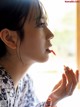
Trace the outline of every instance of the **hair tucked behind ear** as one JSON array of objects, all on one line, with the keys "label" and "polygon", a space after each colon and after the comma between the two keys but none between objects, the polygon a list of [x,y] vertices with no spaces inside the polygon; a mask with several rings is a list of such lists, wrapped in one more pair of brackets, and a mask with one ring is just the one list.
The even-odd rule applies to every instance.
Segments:
[{"label": "hair tucked behind ear", "polygon": [[5,45],[3,41],[0,39],[0,57],[3,57],[5,54],[7,50]]},{"label": "hair tucked behind ear", "polygon": [[[25,21],[27,18],[29,14],[30,10],[32,6],[35,8],[37,13],[34,13],[37,15],[38,13],[39,17],[36,22],[38,22],[42,16],[43,12],[42,11],[43,8],[40,2],[38,1],[40,0],[0,0],[0,31],[5,28],[10,29],[8,30],[16,31],[18,34],[21,40],[22,41],[24,37],[24,32],[23,28]],[[0,39],[0,58],[4,56],[5,54],[6,56],[7,51],[6,46]],[[32,15],[32,13],[30,16],[31,19]],[[33,13],[33,8],[32,11]]]},{"label": "hair tucked behind ear", "polygon": [[[24,35],[23,26],[25,22],[25,20],[26,20],[30,10],[31,4],[32,6],[32,1],[34,0],[0,0],[0,31],[5,28],[9,29],[10,30],[17,31],[17,33],[18,33],[21,40],[23,39]],[[4,56],[5,54],[6,56],[7,51],[6,46],[2,40],[0,38],[0,58]]]}]

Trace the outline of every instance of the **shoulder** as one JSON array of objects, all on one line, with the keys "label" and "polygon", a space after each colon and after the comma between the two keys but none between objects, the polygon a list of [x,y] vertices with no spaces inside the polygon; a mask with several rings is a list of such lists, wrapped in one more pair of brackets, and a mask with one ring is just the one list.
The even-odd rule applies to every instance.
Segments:
[{"label": "shoulder", "polygon": [[2,67],[0,67],[0,87],[5,88],[5,89],[8,88],[13,88],[13,82],[11,78],[4,68]]},{"label": "shoulder", "polygon": [[11,100],[12,97],[14,97],[14,89],[12,84],[13,84],[11,79],[4,68],[0,67],[0,101],[1,107],[7,107],[10,99],[10,101],[15,100],[13,99]]},{"label": "shoulder", "polygon": [[29,74],[26,74],[25,76],[25,80],[28,84],[28,85],[30,88],[33,87],[33,81]]},{"label": "shoulder", "polygon": [[31,82],[32,84],[33,81],[31,77],[30,78],[29,74],[27,74],[21,79],[25,82]]},{"label": "shoulder", "polygon": [[24,75],[24,76],[20,81],[19,86],[23,88],[21,89],[25,89],[26,87],[26,90],[31,89],[33,87],[33,83],[32,78],[28,75],[30,74],[28,74]]}]

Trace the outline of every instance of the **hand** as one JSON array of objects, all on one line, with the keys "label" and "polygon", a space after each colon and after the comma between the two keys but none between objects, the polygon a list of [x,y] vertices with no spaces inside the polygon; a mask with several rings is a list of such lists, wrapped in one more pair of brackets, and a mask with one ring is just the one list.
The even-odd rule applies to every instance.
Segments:
[{"label": "hand", "polygon": [[[79,72],[77,69],[75,73],[74,74],[73,70],[68,67],[64,66],[64,71],[66,72],[62,75],[62,79],[57,83],[59,84],[56,84],[56,85],[52,91],[53,92],[49,95],[48,99],[50,99],[50,105],[52,105],[54,106],[57,102],[66,97],[72,95],[73,92],[78,82],[79,78]],[[51,107],[53,106],[49,106]]]}]

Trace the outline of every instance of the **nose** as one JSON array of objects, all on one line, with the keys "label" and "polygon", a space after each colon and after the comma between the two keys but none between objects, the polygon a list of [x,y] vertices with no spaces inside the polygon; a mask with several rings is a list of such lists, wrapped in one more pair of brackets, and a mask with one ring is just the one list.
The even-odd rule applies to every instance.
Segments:
[{"label": "nose", "polygon": [[51,30],[47,28],[47,39],[49,40],[53,38],[54,37],[54,33],[53,35],[52,31],[49,31]]}]

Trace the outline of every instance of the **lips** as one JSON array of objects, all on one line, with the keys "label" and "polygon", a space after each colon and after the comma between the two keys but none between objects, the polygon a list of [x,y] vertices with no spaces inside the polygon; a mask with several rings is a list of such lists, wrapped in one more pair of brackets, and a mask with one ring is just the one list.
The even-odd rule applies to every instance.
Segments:
[{"label": "lips", "polygon": [[46,49],[47,52],[52,53],[55,55],[56,55],[54,51],[49,49]]},{"label": "lips", "polygon": [[48,49],[45,50],[50,53],[50,50]]},{"label": "lips", "polygon": [[46,52],[50,53],[54,53],[52,54],[56,55],[54,51],[49,48],[53,46],[52,45],[49,41],[48,43],[48,49],[47,47]]}]

